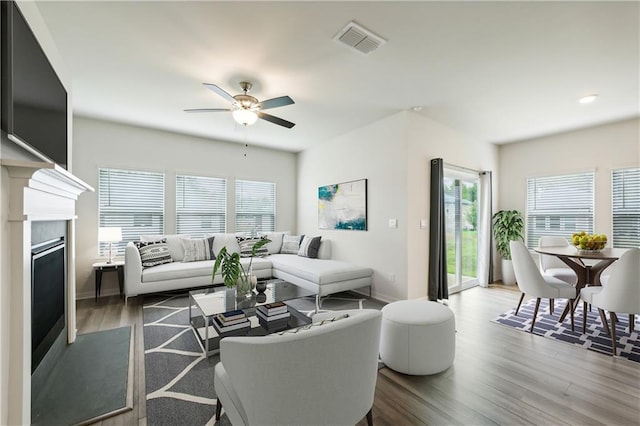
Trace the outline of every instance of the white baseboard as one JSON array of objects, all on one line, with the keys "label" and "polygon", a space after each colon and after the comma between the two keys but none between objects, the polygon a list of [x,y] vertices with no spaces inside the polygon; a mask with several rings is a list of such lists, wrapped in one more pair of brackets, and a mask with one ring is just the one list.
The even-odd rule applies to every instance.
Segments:
[{"label": "white baseboard", "polygon": [[[76,293],[76,300],[91,299],[95,298],[95,293],[96,292],[92,291],[90,292]],[[117,295],[119,297],[120,293],[118,289],[114,289],[114,290],[105,291],[101,291],[101,293],[99,297],[105,297]]]}]

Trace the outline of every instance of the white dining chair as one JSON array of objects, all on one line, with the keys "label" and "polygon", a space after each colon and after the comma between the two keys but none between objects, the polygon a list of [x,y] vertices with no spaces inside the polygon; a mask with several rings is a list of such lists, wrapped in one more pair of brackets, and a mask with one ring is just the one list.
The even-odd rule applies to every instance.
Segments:
[{"label": "white dining chair", "polygon": [[[572,285],[554,277],[542,274],[536,265],[531,255],[522,241],[510,241],[510,247],[515,275],[517,284],[522,293],[520,300],[516,309],[516,316],[526,293],[537,298],[530,330],[532,333],[534,327],[541,298],[547,298],[551,299],[560,298],[564,298],[569,299],[569,303],[573,303],[573,301],[576,297],[576,289]],[[570,308],[572,332],[574,329],[574,324],[573,309]]]},{"label": "white dining chair", "polygon": [[[540,270],[543,275],[548,275],[559,279],[571,285],[575,285],[577,281],[577,277],[574,271],[558,258],[558,257],[551,255],[540,254]],[[541,236],[538,244],[540,248],[561,246],[564,247],[569,246],[569,242],[566,238],[559,236]]]},{"label": "white dining chair", "polygon": [[609,311],[610,323],[609,333],[612,343],[612,353],[616,356],[616,337],[615,332],[617,317],[616,313],[625,313],[629,315],[629,332],[634,332],[635,315],[640,314],[640,248],[631,248],[624,253],[613,265],[608,279],[605,286],[592,286],[583,288],[580,293],[580,297],[583,301],[583,333],[586,328],[586,311],[588,303],[598,308],[603,326],[607,330],[606,316],[604,311]]}]

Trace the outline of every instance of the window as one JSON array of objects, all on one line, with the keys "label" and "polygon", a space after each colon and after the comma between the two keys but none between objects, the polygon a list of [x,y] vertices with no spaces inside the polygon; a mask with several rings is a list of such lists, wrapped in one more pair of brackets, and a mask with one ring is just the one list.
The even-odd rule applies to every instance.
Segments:
[{"label": "window", "polygon": [[527,178],[527,204],[526,221],[527,247],[537,246],[540,237],[544,235],[554,235],[569,238],[573,232],[584,230],[588,233],[593,233],[594,219],[594,172],[532,178]]},{"label": "window", "polygon": [[[164,233],[164,174],[160,173],[125,170],[107,169],[99,169],[99,227],[121,227],[123,241],[114,245],[121,253],[127,242],[138,240],[140,235],[158,235]],[[107,243],[101,243],[99,249],[101,254],[107,248]]]},{"label": "window", "polygon": [[202,236],[206,233],[221,233],[226,232],[226,204],[227,192],[225,179],[219,178],[196,176],[176,175],[176,229],[178,234],[187,234],[193,236]]},{"label": "window", "polygon": [[623,169],[613,170],[612,175],[612,205],[613,239],[612,243],[613,247],[627,248],[636,247],[640,247],[640,168]]},{"label": "window", "polygon": [[264,232],[275,231],[276,189],[275,183],[252,181],[236,180],[235,190],[236,190],[235,200],[236,218],[236,232],[242,232],[250,234],[254,234],[258,232]]}]

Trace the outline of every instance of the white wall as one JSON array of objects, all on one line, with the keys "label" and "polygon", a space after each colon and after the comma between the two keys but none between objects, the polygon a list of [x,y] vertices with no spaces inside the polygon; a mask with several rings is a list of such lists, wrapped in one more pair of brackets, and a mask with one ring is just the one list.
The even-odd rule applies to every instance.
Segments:
[{"label": "white wall", "polygon": [[[421,114],[409,113],[409,122],[407,167],[408,207],[407,245],[408,261],[408,298],[416,298],[426,296],[428,289],[429,228],[420,229],[420,220],[425,218],[429,222],[430,210],[429,206],[430,186],[430,160],[434,158],[442,158],[446,164],[462,167],[477,171],[493,171],[493,191],[495,195],[498,166],[498,151],[495,145],[480,141],[428,118]],[[494,195],[494,210],[497,205],[496,199]]]},{"label": "white wall", "polygon": [[501,209],[514,209],[526,212],[526,178],[531,177],[589,171],[595,171],[595,232],[611,235],[612,231],[611,214],[611,173],[613,169],[640,165],[640,118],[618,122],[499,146],[500,178],[499,204]]},{"label": "white wall", "polygon": [[[299,154],[298,169],[298,232],[307,235],[321,235],[325,238],[332,240],[333,258],[373,268],[375,273],[372,292],[374,296],[383,300],[394,300],[407,298],[407,265],[406,222],[407,210],[406,163],[407,153],[406,130],[406,113],[399,113],[309,149]],[[355,180],[368,178],[368,231],[318,230],[318,206],[317,189],[321,186]],[[398,228],[392,229],[387,226],[390,218],[398,219]],[[396,279],[391,279],[392,273]]]},{"label": "white wall", "polygon": [[[447,163],[479,170],[497,170],[497,148],[493,145],[475,140],[423,116],[410,112],[401,112],[307,150],[299,155],[298,172],[298,220],[300,233],[320,235],[333,241],[334,258],[370,267],[375,270],[373,296],[386,301],[427,296],[428,229],[420,229],[420,219],[429,219],[429,162],[431,158],[442,157]],[[317,224],[317,187],[324,185],[348,181],[362,178],[368,178],[368,232],[319,230]],[[398,229],[388,227],[388,219],[398,219]]]},{"label": "white wall", "polygon": [[[98,260],[98,168],[104,167],[165,172],[165,233],[175,233],[175,175],[180,173],[227,178],[228,192],[228,232],[234,231],[233,215],[235,178],[275,182],[277,194],[276,219],[277,230],[296,230],[296,153],[251,147],[247,148],[240,144],[216,141],[83,117],[74,117],[74,156],[77,160],[74,173],[96,189],[96,193],[84,194],[77,204],[78,219],[76,224],[77,238],[77,257],[76,262],[77,298],[94,297],[94,275],[91,265]],[[119,293],[116,274],[103,274],[102,295]]]}]

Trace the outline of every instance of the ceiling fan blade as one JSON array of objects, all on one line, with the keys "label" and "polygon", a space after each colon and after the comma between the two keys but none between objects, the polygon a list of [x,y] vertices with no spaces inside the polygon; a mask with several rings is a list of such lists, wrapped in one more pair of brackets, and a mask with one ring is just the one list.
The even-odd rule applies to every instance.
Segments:
[{"label": "ceiling fan blade", "polygon": [[288,96],[281,96],[283,97],[274,98],[263,101],[258,104],[258,105],[262,110],[279,107],[288,105],[296,103]]},{"label": "ceiling fan blade", "polygon": [[183,111],[190,113],[210,112],[227,112],[233,110],[231,109],[211,108],[197,108],[195,109],[186,109]]},{"label": "ceiling fan blade", "polygon": [[267,114],[261,112],[257,112],[258,117],[262,119],[270,122],[290,129],[291,128],[295,126],[295,123],[293,123],[275,116]]},{"label": "ceiling fan blade", "polygon": [[218,86],[214,84],[207,83],[203,83],[204,86],[221,96],[231,103],[235,105],[237,102],[233,96]]}]

